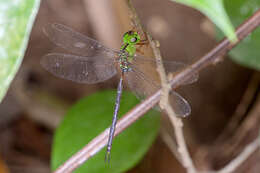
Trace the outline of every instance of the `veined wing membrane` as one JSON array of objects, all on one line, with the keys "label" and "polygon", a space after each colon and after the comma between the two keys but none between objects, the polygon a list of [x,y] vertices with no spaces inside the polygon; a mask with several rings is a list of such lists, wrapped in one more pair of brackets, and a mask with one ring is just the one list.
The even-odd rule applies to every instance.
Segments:
[{"label": "veined wing membrane", "polygon": [[106,58],[102,55],[97,55],[93,57],[84,57],[67,54],[53,53],[45,55],[41,60],[41,63],[43,67],[54,75],[58,77],[76,82],[81,83],[93,84],[99,82],[104,81],[114,76],[117,72],[114,66],[114,61],[111,61],[111,59]]},{"label": "veined wing membrane", "polygon": [[[177,73],[186,68],[188,68],[188,65],[184,64],[185,63],[177,62],[173,61],[163,60],[163,64],[166,72],[167,74],[170,73]],[[147,64],[146,65],[154,68],[155,69],[157,68],[156,59],[142,56],[143,55],[136,54],[135,55],[132,62],[131,63],[138,67],[139,66],[143,64]],[[181,84],[184,85],[185,85],[193,83],[197,81],[199,76],[196,72],[194,75],[193,75],[187,80],[183,83]]]},{"label": "veined wing membrane", "polygon": [[[138,98],[142,99],[153,94],[158,90],[160,89],[160,87],[156,82],[151,79],[136,67],[133,65],[131,65],[132,71],[133,72],[129,72],[125,73],[125,77],[128,81],[128,85]],[[191,108],[189,104],[184,98],[174,91],[171,91],[169,96],[169,100],[175,112],[178,116],[184,117],[188,116],[191,112]]]},{"label": "veined wing membrane", "polygon": [[89,57],[94,56],[97,54],[103,54],[107,57],[113,58],[118,55],[119,52],[116,51],[106,47],[97,41],[90,38],[82,34],[77,32],[66,26],[61,24],[53,23],[44,28],[44,32],[51,41],[58,46],[70,51],[71,52],[81,56],[87,56]]}]

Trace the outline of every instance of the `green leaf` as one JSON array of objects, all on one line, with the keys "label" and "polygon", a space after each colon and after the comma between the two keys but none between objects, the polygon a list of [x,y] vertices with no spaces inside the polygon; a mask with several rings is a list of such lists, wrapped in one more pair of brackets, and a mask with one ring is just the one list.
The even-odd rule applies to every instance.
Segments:
[{"label": "green leaf", "polygon": [[[236,62],[242,65],[258,70],[260,70],[260,51],[259,47],[260,43],[260,29],[258,28],[248,36],[240,43],[230,52],[231,58]],[[258,10],[260,6],[260,0],[226,0],[225,3],[226,8],[229,15],[233,24],[237,27],[238,25],[242,24],[242,22],[249,18],[252,14]],[[223,37],[222,33],[221,35],[217,35],[219,39]]]},{"label": "green leaf", "polygon": [[40,4],[40,0],[0,0],[0,60],[0,103],[4,96],[7,91],[10,84],[19,68],[22,61],[29,37],[30,32],[36,15]]},{"label": "green leaf", "polygon": [[[99,134],[111,125],[116,91],[103,91],[87,97],[81,100],[70,109],[55,134],[52,155],[52,169],[55,169]],[[148,150],[155,139],[158,132],[160,121],[160,117],[156,111],[151,111],[118,136],[113,141],[111,160],[109,164],[104,162],[105,152],[105,148],[101,150],[98,154],[93,157],[76,170],[77,173],[84,173],[88,172],[95,173],[117,173],[126,171],[136,165]],[[124,92],[121,100],[120,111],[120,116],[129,111],[138,101],[134,95],[129,92]]]},{"label": "green leaf", "polygon": [[235,34],[234,29],[225,11],[223,3],[223,0],[172,0],[189,6],[195,8],[200,11],[205,15],[209,17],[225,34],[232,42],[234,42],[238,39],[237,38]]}]

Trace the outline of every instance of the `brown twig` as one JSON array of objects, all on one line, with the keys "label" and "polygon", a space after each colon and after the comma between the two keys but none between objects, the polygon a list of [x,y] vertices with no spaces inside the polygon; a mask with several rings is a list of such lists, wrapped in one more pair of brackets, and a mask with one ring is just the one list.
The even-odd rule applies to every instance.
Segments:
[{"label": "brown twig", "polygon": [[234,159],[231,162],[221,169],[217,171],[203,171],[199,173],[231,173],[237,169],[244,161],[248,159],[249,155],[250,156],[259,148],[260,144],[259,138],[257,137],[254,141],[247,145],[245,149]]},{"label": "brown twig", "polygon": [[177,144],[175,140],[173,140],[173,138],[171,134],[170,135],[170,131],[169,133],[164,126],[162,126],[160,127],[160,131],[159,135],[162,139],[163,141],[167,146],[178,161],[180,163],[182,163],[182,159],[178,151],[177,150],[178,146],[177,148]]},{"label": "brown twig", "polygon": [[229,139],[230,139],[234,132],[239,126],[242,120],[246,114],[249,108],[252,103],[252,99],[253,101],[257,90],[260,83],[260,76],[258,72],[254,72],[254,73],[251,77],[248,85],[245,92],[244,93],[239,104],[238,105],[234,113],[229,121],[229,123],[224,129],[220,136],[218,137],[214,143],[216,144],[214,145],[219,145],[220,142],[226,141]]},{"label": "brown twig", "polygon": [[246,148],[239,154],[241,155],[239,155],[223,168],[220,170],[216,172],[218,173],[227,173],[232,172],[239,166],[251,155],[259,148],[260,144],[260,142],[259,137],[256,137],[256,138],[253,142],[246,146]]},{"label": "brown twig", "polygon": [[127,4],[129,9],[129,15],[132,22],[132,24],[137,32],[141,35],[141,38],[144,38],[146,34],[144,31],[143,27],[138,16],[132,3],[131,0],[127,0]]},{"label": "brown twig", "polygon": [[[176,75],[170,82],[171,86],[175,88],[185,81],[190,78],[193,74],[198,72],[204,68],[209,65],[214,64],[222,60],[222,56],[224,55],[238,43],[260,25],[260,9],[255,14],[242,24],[236,31],[239,40],[235,43],[231,44],[229,40],[227,39],[222,40],[219,44],[208,53],[189,67],[185,69],[181,72]],[[95,138],[88,144],[75,154],[62,165],[54,172],[58,173],[66,173],[71,172],[99,151],[105,146],[107,142],[108,134],[109,129],[107,129]],[[118,122],[117,127],[115,133],[115,137],[120,133],[126,128],[132,124],[160,101],[161,90],[158,90],[155,94],[151,96],[135,107],[123,116]]]},{"label": "brown twig", "polygon": [[168,81],[164,67],[162,61],[161,54],[159,48],[159,42],[154,41],[148,33],[147,37],[152,48],[156,59],[157,65],[157,70],[160,76],[162,88],[160,103],[160,107],[165,110],[174,128],[175,135],[177,144],[178,144],[178,151],[180,155],[182,164],[186,169],[189,173],[193,173],[197,172],[193,164],[193,162],[189,154],[184,137],[182,128],[183,126],[182,120],[176,116],[176,114],[172,108],[169,102],[169,92],[171,91],[171,87]]},{"label": "brown twig", "polygon": [[[247,116],[243,121],[243,122],[233,135],[228,138],[230,139],[225,139],[225,141],[220,144],[220,141],[212,146],[207,148],[203,149],[205,151],[204,156],[198,156],[194,158],[207,158],[207,160],[211,160],[211,162],[206,161],[203,163],[206,163],[207,167],[212,167],[212,164],[216,163],[217,160],[225,161],[230,159],[231,155],[237,155],[235,154],[242,151],[242,148],[246,147],[250,145],[248,141],[259,140],[259,135],[260,113],[260,94],[258,94],[257,98],[253,106]],[[233,163],[233,161],[229,162],[231,163],[225,165],[229,165]],[[202,153],[201,151],[197,151],[197,153]],[[236,157],[240,157],[241,154]],[[220,172],[222,173],[221,169]]]}]

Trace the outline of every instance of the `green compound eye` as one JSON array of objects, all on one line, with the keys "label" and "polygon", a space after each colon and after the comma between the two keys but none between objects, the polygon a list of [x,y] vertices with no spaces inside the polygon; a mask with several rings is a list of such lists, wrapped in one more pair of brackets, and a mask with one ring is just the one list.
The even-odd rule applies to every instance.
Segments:
[{"label": "green compound eye", "polygon": [[137,41],[137,39],[138,38],[134,37],[129,40],[133,43]]},{"label": "green compound eye", "polygon": [[123,39],[124,43],[133,45],[134,44],[138,43],[140,41],[140,37],[137,32],[133,31],[129,31],[125,33],[123,37]]}]

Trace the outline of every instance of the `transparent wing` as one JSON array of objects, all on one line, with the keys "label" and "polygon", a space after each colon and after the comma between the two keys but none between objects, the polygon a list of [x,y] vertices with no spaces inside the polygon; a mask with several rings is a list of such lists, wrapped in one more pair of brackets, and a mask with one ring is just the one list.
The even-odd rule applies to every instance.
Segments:
[{"label": "transparent wing", "polygon": [[54,75],[58,77],[76,82],[80,83],[84,83],[91,84],[100,82],[108,79],[115,75],[117,72],[114,66],[114,61],[111,61],[111,59],[105,58],[101,55],[97,55],[93,57],[84,57],[66,54],[55,53],[51,53],[44,56],[41,60],[41,65],[48,71]]},{"label": "transparent wing", "polygon": [[[150,66],[151,68],[155,69],[157,68],[156,61],[154,58],[145,57],[141,55],[135,54],[135,55],[132,62],[131,63],[138,67],[144,65]],[[170,73],[177,73],[184,69],[188,67],[189,66],[185,64],[180,62],[171,61],[163,60],[163,64],[167,74]],[[184,85],[185,85],[193,83],[197,81],[199,76],[197,73],[196,73],[183,83],[181,84]],[[138,68],[141,69],[143,68]]]},{"label": "transparent wing", "polygon": [[114,58],[119,52],[106,47],[97,41],[77,32],[68,27],[61,24],[53,23],[44,28],[44,32],[51,41],[58,46],[59,46],[71,52],[81,56],[87,56],[89,57],[94,56],[97,54],[103,54],[107,57],[109,57]]},{"label": "transparent wing", "polygon": [[[132,71],[130,72],[125,73],[125,77],[128,83],[129,88],[133,91],[138,98],[142,99],[155,93],[160,87],[156,82],[151,79],[137,68],[133,65],[131,65]],[[169,100],[174,110],[178,116],[184,117],[188,116],[191,112],[191,109],[189,103],[181,96],[177,93],[173,91],[171,91],[169,96]]]}]

